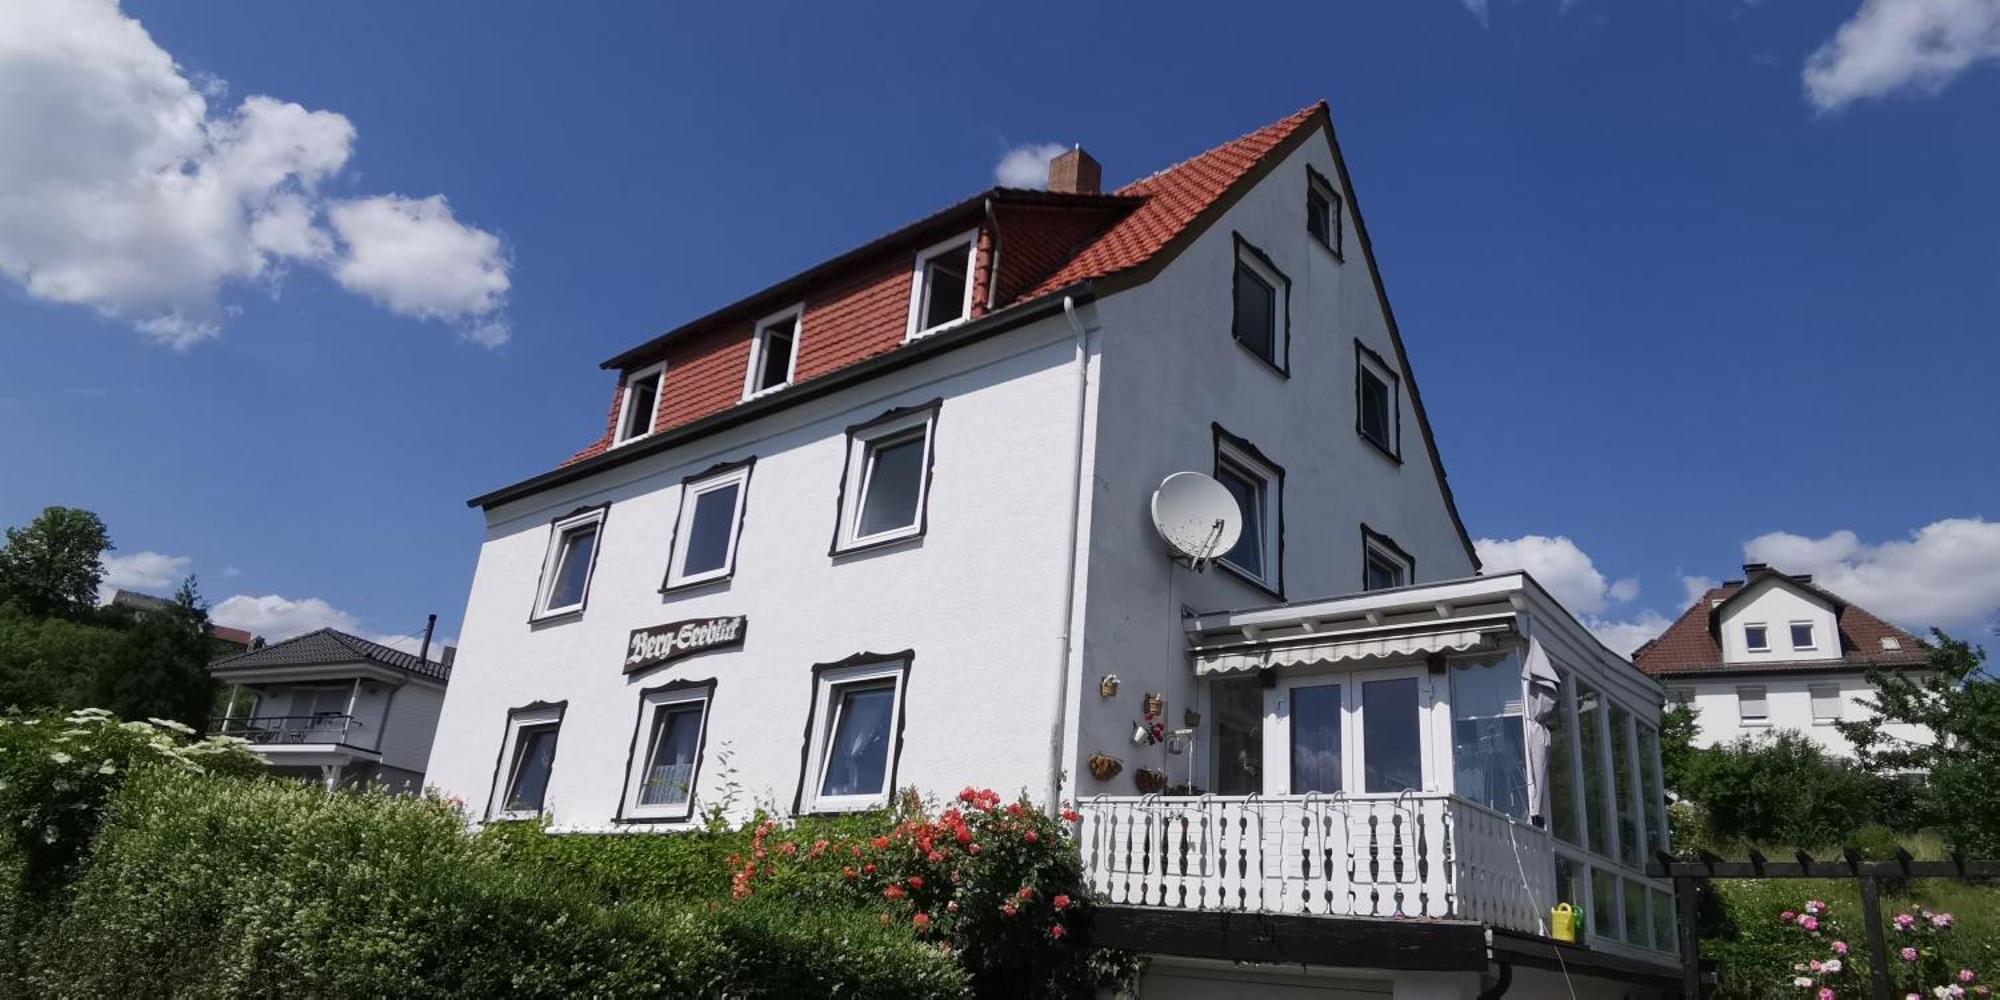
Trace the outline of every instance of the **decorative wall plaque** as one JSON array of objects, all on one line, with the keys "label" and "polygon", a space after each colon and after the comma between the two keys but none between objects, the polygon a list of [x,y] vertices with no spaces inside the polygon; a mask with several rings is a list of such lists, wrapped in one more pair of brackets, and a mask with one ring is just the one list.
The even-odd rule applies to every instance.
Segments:
[{"label": "decorative wall plaque", "polygon": [[683,657],[705,652],[742,646],[747,630],[747,616],[739,615],[679,621],[649,628],[636,629],[631,632],[623,670],[627,674],[668,663]]}]

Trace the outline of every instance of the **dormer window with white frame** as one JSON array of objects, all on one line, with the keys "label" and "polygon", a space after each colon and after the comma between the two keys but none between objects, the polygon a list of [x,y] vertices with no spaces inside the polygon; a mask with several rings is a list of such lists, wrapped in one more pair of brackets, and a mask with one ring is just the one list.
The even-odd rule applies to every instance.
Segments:
[{"label": "dormer window with white frame", "polygon": [[655,425],[663,390],[665,366],[663,362],[634,372],[626,378],[621,400],[614,445],[626,443],[650,435]]},{"label": "dormer window with white frame", "polygon": [[1215,477],[1236,500],[1242,515],[1242,527],[1235,545],[1217,559],[1218,564],[1273,594],[1282,594],[1282,498],[1284,471],[1247,441],[1214,426]]},{"label": "dormer window with white frame", "polygon": [[665,591],[714,582],[731,577],[747,499],[747,487],[754,464],[754,459],[714,467],[684,480],[673,540],[670,547],[669,569],[661,590]]},{"label": "dormer window with white frame", "polygon": [[873,420],[847,429],[848,451],[840,494],[837,524],[832,555],[921,536],[927,529],[927,509],[934,453],[935,430],[942,400],[933,400],[922,405],[892,410]]},{"label": "dormer window with white frame", "polygon": [[749,399],[780,389],[794,382],[803,311],[801,303],[762,319],[755,328],[745,381],[744,398]]},{"label": "dormer window with white frame", "polygon": [[1386,360],[1356,339],[1356,430],[1359,435],[1391,459],[1400,462],[1400,378]]},{"label": "dormer window with white frame", "polygon": [[584,609],[608,507],[604,505],[580,510],[552,521],[549,541],[537,590],[532,621],[579,613]]},{"label": "dormer window with white frame", "polygon": [[1744,626],[1745,649],[1750,652],[1765,652],[1769,651],[1768,625],[1761,623],[1751,623]]},{"label": "dormer window with white frame", "polygon": [[911,340],[937,332],[963,322],[970,316],[973,300],[973,273],[978,231],[974,229],[926,248],[918,254],[913,279],[906,340]]},{"label": "dormer window with white frame", "polygon": [[894,788],[910,656],[907,652],[888,656],[860,655],[838,663],[816,665],[804,768],[798,799],[799,813],[843,812],[881,808],[887,806]]},{"label": "dormer window with white frame", "polygon": [[1284,374],[1288,374],[1289,342],[1289,279],[1263,251],[1236,234],[1234,238],[1235,256],[1232,284],[1232,306],[1231,329],[1233,338],[1259,359]]},{"label": "dormer window with white frame", "polygon": [[1792,647],[1794,651],[1813,651],[1817,648],[1814,623],[1808,621],[1802,622],[1790,622],[1789,628]]}]

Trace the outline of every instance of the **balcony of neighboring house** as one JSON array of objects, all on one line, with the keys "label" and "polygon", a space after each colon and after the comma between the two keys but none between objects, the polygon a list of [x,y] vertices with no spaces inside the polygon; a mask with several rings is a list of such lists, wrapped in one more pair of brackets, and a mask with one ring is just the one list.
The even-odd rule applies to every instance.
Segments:
[{"label": "balcony of neighboring house", "polygon": [[426,659],[328,628],[210,664],[210,672],[228,690],[220,716],[211,722],[211,732],[243,738],[278,774],[318,781],[330,789],[362,783],[379,783],[410,792],[420,788],[451,663]]},{"label": "balcony of neighboring house", "polygon": [[[1659,985],[1670,983],[1678,957],[1672,884],[1645,877],[1645,864],[1668,845],[1658,751],[1659,688],[1608,651],[1524,574],[1506,575],[1190,618],[1186,625],[1199,707],[1165,746],[1173,788],[1157,795],[1102,795],[1079,802],[1079,844],[1088,881],[1105,902],[1100,943],[1194,959],[1492,974],[1496,965],[1513,963]],[[1556,907],[1575,912],[1578,933],[1557,930]]]}]

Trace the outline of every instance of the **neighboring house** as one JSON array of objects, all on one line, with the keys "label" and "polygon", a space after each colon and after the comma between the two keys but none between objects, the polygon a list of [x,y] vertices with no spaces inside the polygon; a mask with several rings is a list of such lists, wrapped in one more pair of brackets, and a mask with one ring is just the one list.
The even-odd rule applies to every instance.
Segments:
[{"label": "neighboring house", "polygon": [[277,773],[320,780],[329,790],[349,785],[380,784],[402,792],[420,791],[454,659],[452,647],[443,647],[441,662],[429,660],[342,632],[327,628],[213,662],[209,673],[230,689],[225,715],[211,726],[214,731],[247,739]]},{"label": "neighboring house", "polygon": [[[1697,745],[1708,746],[1781,730],[1802,731],[1834,754],[1851,755],[1854,749],[1833,723],[1867,718],[1875,689],[1864,676],[1871,667],[1922,668],[1928,653],[1918,638],[1814,583],[1809,575],[1789,575],[1758,562],[1743,566],[1744,579],[1729,581],[1704,593],[1669,629],[1634,653],[1635,665],[1664,685],[1669,700],[1693,705],[1697,713]],[[1888,732],[1903,739],[1928,740],[1922,727],[1895,725]]]},{"label": "neighboring house", "polygon": [[[559,467],[472,500],[487,522],[460,640],[479,668],[451,688],[428,774],[486,822],[547,817],[561,831],[688,830],[707,807],[814,814],[883,807],[902,786],[946,797],[970,783],[1077,805],[1088,876],[1110,899],[1097,933],[1151,954],[1147,995],[1283,996],[1308,983],[1337,995],[1470,996],[1506,971],[1528,996],[1558,989],[1564,967],[1584,992],[1656,995],[1676,951],[1667,885],[1642,875],[1647,849],[1665,846],[1657,756],[1658,686],[1602,647],[1523,574],[1479,577],[1323,103],[1107,194],[1080,148],[1055,159],[1046,192],[992,188],[607,360],[617,382],[599,439]],[[1244,532],[1204,573],[1171,561],[1147,514],[1154,488],[1181,469],[1211,474],[1238,501]],[[1591,914],[1591,947],[1556,950],[1541,935],[1558,900]],[[1530,700],[1524,664],[1532,640],[1552,658],[1561,693]],[[1527,755],[1549,729],[1560,765],[1532,783]],[[1167,783],[1214,792],[1206,797],[1142,797]]]},{"label": "neighboring house", "polygon": [[[107,606],[126,610],[137,616],[164,612],[173,606],[172,601],[152,595],[121,589],[117,589]],[[226,655],[250,650],[256,647],[256,637],[247,631],[211,623],[209,627],[209,634],[214,646],[215,655]]]}]

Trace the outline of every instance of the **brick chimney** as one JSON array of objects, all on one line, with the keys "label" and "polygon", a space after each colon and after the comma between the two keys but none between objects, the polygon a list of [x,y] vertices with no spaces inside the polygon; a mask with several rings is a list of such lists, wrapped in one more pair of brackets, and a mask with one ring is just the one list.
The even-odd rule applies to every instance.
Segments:
[{"label": "brick chimney", "polygon": [[1050,160],[1047,187],[1050,192],[1076,194],[1101,194],[1101,165],[1078,145]]}]

